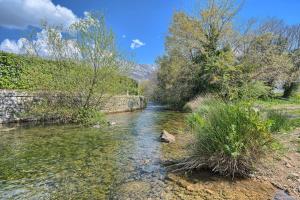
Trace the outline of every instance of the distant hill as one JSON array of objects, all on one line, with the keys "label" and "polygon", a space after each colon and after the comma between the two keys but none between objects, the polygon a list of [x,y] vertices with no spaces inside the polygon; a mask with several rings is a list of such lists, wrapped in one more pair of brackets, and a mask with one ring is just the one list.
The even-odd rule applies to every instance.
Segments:
[{"label": "distant hill", "polygon": [[133,69],[130,74],[130,76],[134,79],[138,81],[147,80],[148,80],[156,69],[157,67],[157,65],[153,64],[136,64],[133,68]]}]

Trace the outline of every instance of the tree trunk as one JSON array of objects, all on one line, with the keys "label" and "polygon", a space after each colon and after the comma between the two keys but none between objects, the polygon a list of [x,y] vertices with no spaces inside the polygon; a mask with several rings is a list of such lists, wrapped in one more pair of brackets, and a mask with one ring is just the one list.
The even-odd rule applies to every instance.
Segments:
[{"label": "tree trunk", "polygon": [[293,82],[291,83],[289,83],[285,84],[283,88],[284,88],[284,92],[282,97],[285,98],[289,98],[293,93],[295,91],[298,89],[299,83]]}]

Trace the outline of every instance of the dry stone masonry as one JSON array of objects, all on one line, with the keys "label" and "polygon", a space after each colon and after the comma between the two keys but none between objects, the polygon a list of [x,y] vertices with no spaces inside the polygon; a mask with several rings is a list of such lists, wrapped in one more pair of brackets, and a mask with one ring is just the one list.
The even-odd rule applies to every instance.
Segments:
[{"label": "dry stone masonry", "polygon": [[0,90],[0,123],[4,123],[15,122],[20,121],[22,118],[22,113],[24,113],[27,106],[28,105],[37,100],[37,96],[31,95],[25,92],[6,90]]},{"label": "dry stone masonry", "polygon": [[121,96],[114,96],[109,99],[103,107],[102,111],[106,113],[107,113],[126,112],[131,111],[142,109],[146,107],[146,101],[144,97],[142,96],[137,96],[123,95]]},{"label": "dry stone masonry", "polygon": [[[27,107],[31,104],[37,102],[41,99],[37,94],[33,93],[29,93],[20,91],[10,90],[0,90],[0,124],[24,121],[28,120],[23,117]],[[145,98],[142,96],[137,96],[124,95],[120,96],[114,96],[108,99],[107,103],[104,106],[102,111],[106,113],[123,112],[131,111],[145,108],[146,104]]]}]

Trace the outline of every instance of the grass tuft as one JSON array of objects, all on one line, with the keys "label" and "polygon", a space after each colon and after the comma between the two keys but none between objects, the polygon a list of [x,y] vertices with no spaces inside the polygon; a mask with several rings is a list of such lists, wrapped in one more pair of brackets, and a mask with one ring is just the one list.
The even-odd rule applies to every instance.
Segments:
[{"label": "grass tuft", "polygon": [[198,111],[192,114],[188,117],[188,121],[193,131],[196,135],[196,139],[193,151],[193,155],[189,158],[174,165],[175,170],[191,170],[203,168],[207,168],[217,173],[227,176],[235,177],[235,175],[247,176],[254,169],[254,165],[271,147],[273,139],[271,134],[269,131],[269,120],[264,120],[259,111],[255,110],[251,104],[247,103],[233,103],[227,104],[217,100],[210,100],[209,102],[205,102]]},{"label": "grass tuft", "polygon": [[271,123],[270,126],[270,130],[272,133],[276,132],[280,132],[282,130],[290,130],[291,127],[289,126],[291,125],[290,122],[289,118],[287,114],[281,111],[271,110],[269,111],[268,111],[267,115],[268,121],[269,119]]}]

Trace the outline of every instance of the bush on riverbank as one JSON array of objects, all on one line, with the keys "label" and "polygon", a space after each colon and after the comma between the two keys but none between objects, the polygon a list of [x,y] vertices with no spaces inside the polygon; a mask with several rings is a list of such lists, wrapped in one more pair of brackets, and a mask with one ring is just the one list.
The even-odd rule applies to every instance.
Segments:
[{"label": "bush on riverbank", "polygon": [[267,117],[270,121],[271,123],[270,128],[271,132],[280,132],[282,130],[289,130],[291,125],[290,121],[287,115],[287,114],[284,113],[279,111],[273,110],[272,110],[267,113]]},{"label": "bush on riverbank", "polygon": [[269,149],[272,142],[272,136],[269,130],[269,121],[262,118],[261,114],[253,108],[251,104],[247,103],[226,103],[216,100],[211,100],[203,104],[199,110],[189,116],[188,120],[195,134],[197,139],[195,143],[193,156],[183,162],[178,164],[179,169],[184,170],[189,170],[203,168],[208,168],[215,172],[228,176],[234,177],[236,174],[246,176],[254,169],[254,165],[264,154]]},{"label": "bush on riverbank", "polygon": [[101,124],[105,124],[106,121],[105,118],[104,114],[94,109],[79,109],[75,114],[73,117],[73,122],[87,126],[97,125]]}]

